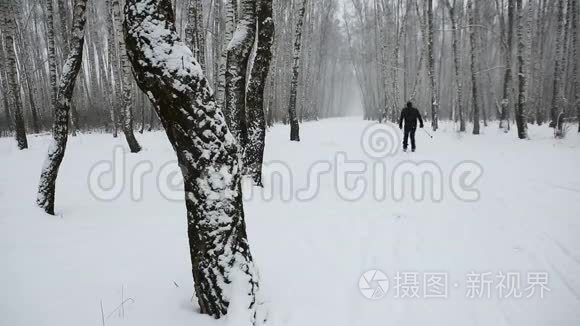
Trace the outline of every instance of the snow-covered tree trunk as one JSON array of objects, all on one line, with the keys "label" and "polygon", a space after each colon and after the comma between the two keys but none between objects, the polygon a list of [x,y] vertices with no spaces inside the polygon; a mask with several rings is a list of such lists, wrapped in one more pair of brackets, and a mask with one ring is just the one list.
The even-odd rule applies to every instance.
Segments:
[{"label": "snow-covered tree trunk", "polygon": [[118,54],[121,67],[121,82],[122,90],[121,99],[123,110],[123,119],[122,128],[128,145],[132,153],[137,153],[141,151],[141,147],[134,135],[133,124],[133,105],[131,91],[131,72],[130,63],[128,62],[126,49],[122,27],[122,20],[120,10],[119,0],[112,0],[112,9],[118,48]]},{"label": "snow-covered tree trunk", "polygon": [[58,91],[57,104],[55,108],[53,126],[53,140],[49,147],[47,157],[41,173],[37,198],[37,204],[49,214],[54,215],[55,187],[59,169],[65,153],[68,133],[69,113],[76,78],[81,67],[82,63],[84,40],[84,29],[86,21],[86,10],[87,0],[75,0],[72,33],[72,37],[70,43],[70,51],[63,68]]},{"label": "snow-covered tree trunk", "polygon": [[216,104],[210,86],[192,52],[180,39],[175,27],[175,19],[170,0],[127,0],[125,11],[125,34],[128,53],[138,85],[149,97],[165,129],[170,142],[175,150],[183,176],[187,211],[188,231],[195,292],[201,312],[217,318],[227,315],[229,306],[235,300],[236,307],[246,307],[254,324],[261,324],[265,319],[263,304],[257,296],[259,288],[258,272],[252,258],[247,238],[241,189],[241,158],[235,139],[228,128],[221,110]]},{"label": "snow-covered tree trunk", "polygon": [[306,9],[307,0],[302,0],[302,6],[299,8],[296,25],[293,53],[292,79],[291,82],[289,109],[289,121],[291,130],[290,135],[290,141],[300,141],[299,121],[296,110],[297,91],[300,68],[301,47],[302,41],[302,34]]},{"label": "snow-covered tree trunk", "polygon": [[523,10],[522,0],[516,0],[518,16],[517,36],[518,38],[517,57],[519,68],[518,76],[519,82],[518,103],[516,109],[515,116],[518,133],[518,137],[521,139],[527,139],[526,103],[527,99],[526,98],[527,78],[525,70],[525,59],[524,57],[526,48],[525,44],[526,40],[524,35],[524,31],[526,22],[525,17],[526,17],[524,9]]},{"label": "snow-covered tree trunk", "polygon": [[470,30],[471,74],[472,88],[473,122],[473,135],[480,135],[480,114],[478,97],[477,78],[477,56],[478,50],[476,37],[475,33],[477,12],[474,5],[473,0],[468,0],[467,4],[468,8]]},{"label": "snow-covered tree trunk", "polygon": [[434,51],[434,41],[433,37],[434,33],[433,6],[433,0],[427,0],[427,13],[428,41],[427,45],[429,73],[431,92],[431,104],[432,126],[433,131],[437,131],[438,127],[438,119],[439,101],[437,97],[437,90],[435,74]]},{"label": "snow-covered tree trunk", "polygon": [[23,112],[23,106],[20,89],[20,84],[18,78],[18,69],[15,49],[16,27],[16,22],[15,18],[16,11],[12,2],[12,0],[2,0],[4,3],[3,9],[5,10],[1,19],[5,19],[5,25],[6,29],[4,33],[7,69],[6,74],[7,72],[9,90],[8,94],[12,97],[15,133],[18,148],[21,150],[28,148]]},{"label": "snow-covered tree trunk", "polygon": [[256,0],[242,0],[240,3],[240,18],[232,39],[227,49],[227,56],[225,105],[226,121],[231,132],[234,136],[241,147],[245,149],[248,139],[247,122],[245,104],[247,83],[246,78],[251,51],[254,44],[256,31]]},{"label": "snow-covered tree trunk", "polygon": [[266,125],[265,116],[265,95],[264,93],[272,58],[272,47],[274,39],[274,25],[272,4],[272,0],[258,0],[256,11],[258,30],[257,49],[248,86],[246,100],[248,127],[248,142],[244,157],[245,165],[247,172],[253,179],[256,185],[262,186],[262,169],[265,144]]},{"label": "snow-covered tree trunk", "polygon": [[[218,83],[216,97],[218,105],[224,110],[223,112],[227,117],[228,114],[225,108],[226,77],[227,61],[227,51],[223,51],[220,63],[219,64],[218,79],[217,77]],[[224,48],[228,48],[227,47],[232,39],[235,28],[235,11],[237,7],[234,3],[238,0],[226,0],[225,34],[224,35]]]}]

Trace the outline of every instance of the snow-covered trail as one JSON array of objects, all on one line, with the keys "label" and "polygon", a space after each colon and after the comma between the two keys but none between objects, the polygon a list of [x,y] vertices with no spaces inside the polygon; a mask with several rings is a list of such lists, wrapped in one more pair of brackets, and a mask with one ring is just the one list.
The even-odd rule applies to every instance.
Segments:
[{"label": "snow-covered trail", "polygon": [[[301,143],[289,143],[287,126],[275,126],[268,134],[265,185],[278,191],[292,184],[291,200],[287,201],[275,194],[273,200],[264,200],[259,193],[245,203],[250,243],[262,275],[263,287],[270,306],[272,325],[363,325],[386,324],[413,325],[577,325],[580,321],[580,156],[580,138],[574,131],[563,142],[552,139],[550,129],[530,126],[531,141],[518,141],[514,134],[504,135],[491,125],[482,136],[457,135],[452,125],[445,125],[432,141],[420,130],[417,134],[419,152],[412,154],[400,153],[380,161],[389,173],[406,162],[428,163],[438,167],[443,177],[442,201],[416,201],[408,194],[398,202],[389,187],[384,200],[376,200],[370,188],[358,200],[345,201],[337,187],[337,173],[322,175],[314,200],[299,200],[297,192],[308,184],[308,170],[315,164],[327,164],[336,172],[336,158],[342,155],[350,161],[360,161],[367,168],[361,179],[371,186],[379,180],[371,167],[377,163],[362,150],[361,137],[370,124],[358,118],[343,118],[303,124]],[[158,180],[168,180],[157,176],[175,167],[173,151],[161,132],[142,135],[139,139],[146,149],[141,154],[124,156],[124,187],[114,201],[98,200],[91,192],[89,178],[94,167],[115,160],[115,146],[123,146],[122,140],[105,135],[83,135],[71,139],[59,178],[56,207],[59,217],[46,216],[34,207],[36,184],[49,139],[30,136],[31,150],[18,152],[13,140],[0,138],[0,325],[101,325],[101,300],[107,325],[221,325],[229,321],[215,321],[195,313],[190,301],[192,288],[183,203],[162,197],[169,191],[159,191]],[[510,272],[522,276],[519,288],[524,292],[529,274],[547,273],[549,280],[544,298],[500,298],[498,274]],[[451,189],[450,176],[459,163],[475,161],[484,173],[474,186],[481,193],[477,202],[460,201]],[[360,275],[375,268],[384,272],[391,282],[386,297],[375,301],[364,298],[359,289]],[[435,274],[448,276],[446,298],[426,298],[424,277]],[[490,272],[490,298],[469,298],[468,278]],[[131,172],[149,162],[154,172],[144,175],[141,196],[131,188]],[[397,273],[418,277],[417,298],[400,298],[406,284],[412,292],[413,282],[396,281]],[[282,161],[292,176],[282,184],[273,171],[280,171]],[[123,316],[116,308],[126,299]]]}]

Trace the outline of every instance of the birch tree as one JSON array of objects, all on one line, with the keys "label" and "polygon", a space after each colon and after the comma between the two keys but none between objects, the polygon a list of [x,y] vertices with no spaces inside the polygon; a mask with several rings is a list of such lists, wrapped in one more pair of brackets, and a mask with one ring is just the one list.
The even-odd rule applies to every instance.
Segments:
[{"label": "birch tree", "polygon": [[257,6],[256,10],[258,34],[256,55],[253,64],[249,82],[246,100],[248,127],[248,142],[244,158],[245,165],[248,173],[252,178],[256,185],[262,186],[262,168],[265,144],[266,129],[265,112],[265,89],[272,58],[272,48],[275,30],[273,17],[272,0],[257,0]]},{"label": "birch tree", "polygon": [[[226,110],[225,105],[226,81],[227,57],[227,51],[224,51],[221,56],[221,60],[219,63],[217,91],[216,96],[218,105],[224,110],[224,114],[228,116],[227,108]],[[226,7],[225,28],[224,41],[226,49],[232,39],[235,28],[235,14],[237,6],[234,2],[237,2],[237,0],[226,0]]]},{"label": "birch tree", "polygon": [[476,21],[477,13],[474,5],[473,0],[468,0],[467,4],[468,8],[470,29],[471,65],[472,98],[473,114],[473,135],[480,135],[480,115],[478,94],[477,81],[477,51],[478,51],[476,35],[475,36],[476,25]]},{"label": "birch tree", "polygon": [[[459,131],[461,132],[465,132],[466,128],[464,112],[463,105],[463,92],[461,68],[460,39],[460,32],[458,24],[458,18],[457,7],[463,7],[454,0],[454,2],[452,5],[449,0],[446,0],[446,4],[449,12],[452,24],[453,36],[453,50],[455,73],[455,77],[457,100],[457,110],[459,117],[460,128]],[[461,5],[461,0],[459,2]]]},{"label": "birch tree", "polygon": [[526,139],[527,137],[526,105],[526,98],[527,78],[525,70],[525,51],[526,49],[525,44],[526,42],[524,34],[525,24],[526,24],[525,15],[522,3],[522,0],[516,0],[516,4],[518,15],[518,19],[517,36],[518,40],[517,53],[517,58],[519,67],[518,74],[519,83],[518,102],[515,114],[518,136],[521,139]]},{"label": "birch tree", "polygon": [[[573,85],[572,88],[574,92],[574,105],[576,109],[577,118],[579,122],[579,127],[578,131],[580,134],[580,79],[578,75],[580,57],[579,56],[580,48],[579,50],[580,43],[578,40],[578,15],[574,14],[572,17],[572,47],[573,51],[572,62],[573,68],[572,77],[572,81]],[[573,13],[577,13],[578,7],[578,0],[572,0],[572,9]]]},{"label": "birch tree", "polygon": [[125,42],[124,40],[122,26],[122,20],[120,10],[119,0],[112,0],[112,9],[116,35],[118,48],[118,52],[121,69],[121,81],[122,91],[121,98],[123,118],[122,128],[129,148],[132,153],[137,153],[141,151],[141,147],[134,135],[133,124],[133,105],[131,93],[131,69],[127,58]]},{"label": "birch tree", "polygon": [[428,56],[429,74],[431,93],[431,107],[432,129],[437,132],[438,126],[438,121],[439,101],[437,97],[437,90],[435,73],[434,50],[433,38],[434,32],[433,9],[433,0],[427,0],[427,19],[428,37],[427,50]]},{"label": "birch tree", "polygon": [[558,111],[561,104],[561,81],[562,51],[563,42],[564,42],[562,35],[564,15],[564,0],[557,0],[557,18],[556,22],[557,26],[555,38],[556,38],[555,50],[556,48],[553,82],[552,100],[550,112],[550,126],[559,129],[558,123],[559,117]]},{"label": "birch tree", "polygon": [[265,319],[263,304],[258,295],[259,285],[258,273],[251,254],[247,238],[241,189],[240,156],[235,139],[228,129],[221,109],[216,105],[212,90],[192,52],[180,39],[176,29],[174,12],[170,0],[127,0],[124,26],[128,53],[138,85],[149,97],[166,131],[167,136],[175,151],[183,176],[187,214],[189,243],[195,292],[201,313],[219,318],[227,314],[231,298],[240,296],[231,292],[237,288],[245,301],[236,304],[248,308],[250,322],[261,324]]},{"label": "birch tree", "polygon": [[298,118],[296,110],[296,102],[298,83],[300,68],[300,63],[302,39],[302,34],[307,3],[307,0],[302,0],[302,4],[298,11],[293,52],[293,62],[292,75],[289,107],[288,114],[291,131],[290,136],[290,141],[300,141],[300,130]]},{"label": "birch tree", "polygon": [[251,50],[255,40],[256,26],[256,0],[242,0],[240,3],[240,18],[232,39],[227,49],[226,89],[225,96],[225,103],[226,121],[230,130],[238,142],[240,146],[245,147],[248,140],[247,122],[245,104],[247,80],[246,76],[250,59]]},{"label": "birch tree", "polygon": [[201,0],[187,0],[187,24],[185,30],[185,41],[192,50],[196,58],[205,71],[205,28],[203,24],[203,8]]},{"label": "birch tree", "polygon": [[9,0],[2,0],[4,5],[3,7],[4,11],[3,17],[1,19],[5,20],[4,24],[6,29],[2,32],[4,33],[7,69],[8,85],[10,90],[8,93],[12,96],[13,109],[15,132],[16,139],[18,148],[21,150],[29,148],[26,135],[26,131],[23,114],[23,106],[20,89],[20,85],[18,77],[18,67],[15,49],[16,27],[16,21],[14,4]]},{"label": "birch tree", "polygon": [[37,198],[37,204],[48,214],[54,215],[55,190],[58,173],[61,164],[65,153],[69,128],[69,115],[72,97],[77,75],[81,68],[83,54],[84,38],[84,31],[86,20],[86,12],[87,0],[75,0],[73,20],[72,35],[70,46],[70,52],[64,64],[59,85],[57,99],[57,107],[55,107],[52,137],[52,141],[49,147],[47,157],[41,173]]}]

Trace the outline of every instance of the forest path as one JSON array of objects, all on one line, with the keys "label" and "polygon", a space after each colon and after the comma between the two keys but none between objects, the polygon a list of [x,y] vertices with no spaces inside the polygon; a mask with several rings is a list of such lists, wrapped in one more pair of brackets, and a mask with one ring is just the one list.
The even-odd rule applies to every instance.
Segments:
[{"label": "forest path", "polygon": [[[288,126],[276,126],[268,132],[264,191],[254,190],[254,196],[246,202],[249,239],[262,276],[264,293],[270,305],[273,325],[355,325],[388,324],[411,325],[455,324],[468,325],[576,325],[580,319],[580,193],[567,189],[580,189],[580,138],[574,132],[564,141],[553,140],[549,128],[530,127],[531,141],[518,141],[514,134],[501,134],[494,125],[484,130],[484,136],[456,135],[453,124],[444,124],[431,141],[421,130],[417,131],[418,153],[399,153],[376,161],[363,150],[360,139],[371,124],[354,117],[306,123],[302,126],[302,143],[290,143]],[[124,143],[107,135],[82,135],[71,139],[59,178],[56,203],[57,217],[46,216],[33,206],[39,171],[49,142],[46,136],[30,137],[31,150],[18,152],[12,139],[0,139],[0,290],[0,325],[72,325],[100,323],[100,301],[107,316],[126,298],[135,300],[125,304],[125,317],[116,312],[106,319],[106,325],[224,325],[193,312],[190,301],[192,285],[185,229],[185,215],[180,188],[171,188],[177,170],[171,148],[161,132],[137,135],[146,149],[138,155],[120,154],[114,149]],[[431,185],[424,183],[425,200],[414,200],[408,192],[399,201],[392,186],[397,171],[411,164],[423,164],[431,174],[440,172],[442,201],[431,200]],[[463,201],[452,188],[451,177],[458,166],[484,170],[473,188],[479,191],[478,201]],[[124,168],[117,171],[117,181],[124,180],[117,196],[111,200],[97,200],[96,196],[112,195],[95,188],[89,177],[113,161]],[[380,270],[388,277],[390,286],[382,300],[368,300],[359,289],[360,276],[370,270]],[[500,292],[500,274],[519,275],[522,298],[505,298]],[[529,275],[547,273],[549,292],[525,298]],[[446,277],[446,297],[428,298],[425,290],[434,290],[424,280],[435,275]],[[135,184],[134,170],[149,163],[154,170]],[[330,172],[307,181],[312,166],[329,167]],[[349,192],[356,177],[367,186],[358,197]],[[348,176],[348,187],[341,187],[342,172],[354,172],[363,166],[365,172]],[[377,166],[385,168],[386,182],[374,170]],[[275,191],[272,200],[262,198],[271,188]],[[385,189],[385,195],[377,201],[375,190]],[[108,173],[101,180],[106,187],[112,179]],[[478,288],[483,297],[469,298]],[[282,188],[290,198],[280,198]],[[289,175],[280,181],[279,173]]]}]

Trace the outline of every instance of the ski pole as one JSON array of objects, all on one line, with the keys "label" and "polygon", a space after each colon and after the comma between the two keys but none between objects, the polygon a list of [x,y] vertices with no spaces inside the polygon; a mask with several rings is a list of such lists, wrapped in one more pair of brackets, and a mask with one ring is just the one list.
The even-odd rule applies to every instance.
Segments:
[{"label": "ski pole", "polygon": [[425,133],[432,139],[433,139],[433,137],[428,131],[423,128],[421,129],[424,130]]}]

